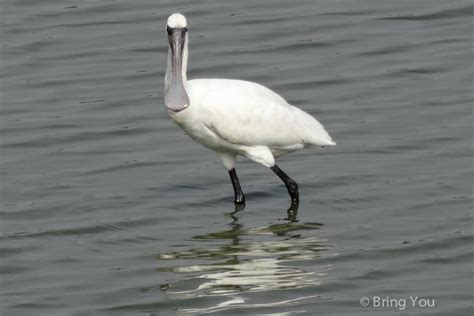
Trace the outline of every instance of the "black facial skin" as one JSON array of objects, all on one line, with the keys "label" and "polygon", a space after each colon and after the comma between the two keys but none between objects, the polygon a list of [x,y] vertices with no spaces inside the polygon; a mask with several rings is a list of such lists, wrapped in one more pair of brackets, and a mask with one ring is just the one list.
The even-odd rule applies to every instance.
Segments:
[{"label": "black facial skin", "polygon": [[176,31],[182,32],[181,33],[181,34],[184,38],[184,36],[187,31],[187,27],[181,28],[174,28],[167,26],[167,32],[168,36],[170,36]]}]

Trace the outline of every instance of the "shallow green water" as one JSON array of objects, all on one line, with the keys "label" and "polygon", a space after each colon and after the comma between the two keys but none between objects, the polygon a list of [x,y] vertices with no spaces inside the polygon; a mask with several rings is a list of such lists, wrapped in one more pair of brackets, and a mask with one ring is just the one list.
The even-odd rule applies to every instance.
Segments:
[{"label": "shallow green water", "polygon": [[[249,1],[226,3],[210,1],[1,1],[1,111],[0,310],[2,315],[297,315],[468,315],[472,313],[472,179],[472,59],[473,5],[467,1]],[[187,15],[190,33],[190,77],[238,78],[259,82],[277,91],[293,104],[318,117],[339,145],[334,148],[301,152],[282,158],[278,164],[299,183],[301,202],[297,218],[287,219],[288,197],[285,188],[270,170],[241,159],[237,169],[248,200],[246,210],[235,212],[228,175],[216,155],[191,141],[167,116],[162,99],[162,79],[166,65],[167,44],[164,30],[166,17],[177,10]],[[435,301],[435,307],[411,306],[410,295]],[[389,305],[376,307],[376,297],[393,299]],[[362,296],[371,299],[368,308],[360,305]]]}]

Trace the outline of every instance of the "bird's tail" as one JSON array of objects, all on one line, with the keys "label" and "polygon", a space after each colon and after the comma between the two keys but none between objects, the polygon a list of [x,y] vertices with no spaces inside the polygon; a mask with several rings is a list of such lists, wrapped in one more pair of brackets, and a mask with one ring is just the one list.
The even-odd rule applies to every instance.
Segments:
[{"label": "bird's tail", "polygon": [[305,143],[321,146],[335,146],[336,143],[331,137],[320,122],[315,118],[309,114],[295,107],[294,108],[296,118],[295,123],[299,132]]}]

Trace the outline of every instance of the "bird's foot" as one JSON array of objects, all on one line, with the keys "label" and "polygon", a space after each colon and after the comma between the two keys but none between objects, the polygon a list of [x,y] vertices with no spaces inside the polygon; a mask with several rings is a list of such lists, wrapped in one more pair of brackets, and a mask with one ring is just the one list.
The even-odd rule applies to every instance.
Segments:
[{"label": "bird's foot", "polygon": [[237,199],[237,197],[234,201],[235,207],[235,212],[244,210],[245,206],[245,198],[242,197],[241,199]]},{"label": "bird's foot", "polygon": [[234,204],[244,204],[245,206],[245,195],[244,197],[243,193],[239,193],[241,194],[236,194],[234,200]]},{"label": "bird's foot", "polygon": [[294,200],[292,199],[291,203],[287,211],[287,216],[288,214],[287,220],[291,222],[297,222],[297,213],[299,206],[299,200]]}]

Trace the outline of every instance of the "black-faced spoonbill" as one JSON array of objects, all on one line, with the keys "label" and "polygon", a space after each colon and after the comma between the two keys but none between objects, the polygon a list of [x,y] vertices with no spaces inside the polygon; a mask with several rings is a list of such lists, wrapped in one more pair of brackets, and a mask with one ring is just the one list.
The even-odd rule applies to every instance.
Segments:
[{"label": "black-faced spoonbill", "polygon": [[164,84],[164,102],[173,121],[183,129],[192,139],[217,153],[228,171],[234,190],[236,205],[245,204],[245,197],[241,189],[235,168],[237,154],[270,168],[285,184],[291,198],[291,205],[297,209],[299,201],[298,184],[275,164],[275,158],[309,146],[334,146],[335,143],[324,128],[315,118],[303,111],[288,104],[280,95],[261,85],[250,81],[222,79],[201,79],[187,80],[186,75],[188,56],[188,32],[186,19],[182,14],[174,13],[167,19],[167,31],[169,46],[167,67]]}]

